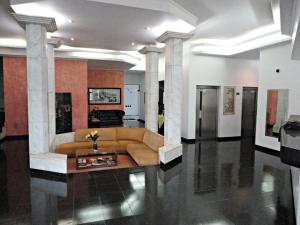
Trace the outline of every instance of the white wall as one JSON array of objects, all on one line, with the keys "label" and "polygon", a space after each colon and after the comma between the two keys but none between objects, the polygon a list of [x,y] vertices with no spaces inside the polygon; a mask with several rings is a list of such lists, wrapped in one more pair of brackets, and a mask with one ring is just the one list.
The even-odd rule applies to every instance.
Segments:
[{"label": "white wall", "polygon": [[[273,149],[278,150],[280,149],[280,144],[276,138],[265,136],[266,109],[267,101],[267,89],[289,89],[288,115],[293,114],[300,114],[300,62],[298,61],[291,60],[291,47],[290,43],[280,45],[271,47],[261,50],[260,56],[259,69],[259,81],[258,104],[257,118],[256,137],[256,144],[262,146]],[[276,68],[280,69],[280,73],[275,73]]]},{"label": "white wall", "polygon": [[136,85],[140,85],[140,112],[139,119],[144,120],[145,120],[144,107],[144,92],[145,76],[145,72],[143,71],[130,71],[130,70],[125,72],[125,85],[134,84]]},{"label": "white wall", "polygon": [[[258,80],[258,60],[251,60],[221,57],[207,56],[193,55],[189,50],[189,43],[184,43],[183,60],[183,74],[184,78],[183,87],[183,99],[182,103],[183,107],[182,128],[182,137],[189,139],[195,139],[196,121],[196,86],[200,85],[219,86],[219,99],[218,128],[218,137],[226,137],[241,136],[241,120],[242,98],[242,86],[251,87],[256,87]],[[222,95],[224,86],[236,86],[236,91],[241,93],[236,97],[236,111],[235,115],[223,115],[223,99]]]},{"label": "white wall", "polygon": [[161,53],[159,57],[159,63],[158,76],[158,80],[161,81],[165,79],[165,58],[164,53]]}]

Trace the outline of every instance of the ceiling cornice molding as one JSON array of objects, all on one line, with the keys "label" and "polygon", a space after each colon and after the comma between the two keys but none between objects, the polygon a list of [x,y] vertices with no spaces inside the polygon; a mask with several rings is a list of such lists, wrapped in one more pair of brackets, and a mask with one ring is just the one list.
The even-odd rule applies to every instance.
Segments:
[{"label": "ceiling cornice molding", "polygon": [[291,37],[286,35],[282,35],[280,32],[266,36],[246,42],[233,46],[229,47],[214,45],[207,46],[203,45],[196,45],[192,47],[192,50],[193,54],[208,55],[215,55],[230,56],[249,51],[281,43],[289,41],[291,41]]},{"label": "ceiling cornice molding", "polygon": [[138,51],[142,54],[146,54],[152,52],[161,53],[165,50],[163,48],[159,48],[154,46],[146,46],[144,47]]},{"label": "ceiling cornice molding", "polygon": [[177,39],[186,40],[191,38],[194,34],[190,33],[182,33],[178,32],[166,31],[166,32],[162,34],[162,35],[157,38],[156,39],[157,42],[164,43],[168,40],[171,39]]},{"label": "ceiling cornice molding", "polygon": [[47,44],[53,45],[55,49],[56,48],[59,48],[61,45],[61,40],[56,38],[51,38],[47,39]]},{"label": "ceiling cornice molding", "polygon": [[180,18],[194,26],[197,26],[199,21],[199,18],[186,9],[184,7],[177,3],[172,0],[168,0],[169,4],[169,13],[170,13]]},{"label": "ceiling cornice molding", "polygon": [[84,0],[86,1],[97,2],[109,4],[118,5],[136,8],[146,9],[158,11],[162,11],[168,13],[169,13],[177,17],[194,26],[197,26],[198,22],[198,17],[193,14],[189,11],[177,3],[172,0],[160,1],[162,0],[132,0],[128,1],[120,0]]},{"label": "ceiling cornice molding", "polygon": [[19,23],[21,27],[25,29],[26,28],[26,24],[37,24],[45,26],[47,32],[53,32],[57,31],[57,26],[55,20],[55,18],[48,17],[30,16],[21,14],[11,13],[11,14],[15,20]]},{"label": "ceiling cornice molding", "polygon": [[[199,54],[220,55],[229,56],[244,52],[261,48],[284,42],[290,41],[292,39],[291,36],[292,30],[293,18],[295,18],[295,10],[293,10],[293,6],[295,8],[295,0],[271,0],[272,13],[273,17],[273,24],[255,29],[245,34],[229,39],[225,40],[217,39],[200,39],[192,41],[192,52],[195,54]],[[293,52],[293,56],[295,56],[294,51]],[[292,43],[296,43],[295,41]]]},{"label": "ceiling cornice molding", "polygon": [[[85,60],[90,60],[111,61],[122,62],[126,63],[131,64],[134,66],[138,65],[142,60],[144,56],[140,55],[141,57],[139,58],[137,57],[124,52],[120,52],[117,54],[116,52],[110,53],[108,52],[76,51],[76,49],[72,50],[73,51],[61,49],[57,48],[59,49],[55,49],[55,57],[60,58],[72,59]],[[26,46],[22,47],[10,47],[0,46],[0,55],[24,56],[26,56]]]},{"label": "ceiling cornice molding", "polygon": [[292,49],[291,58],[294,60],[300,60],[300,25],[299,27],[300,21],[300,17],[296,23],[293,34],[292,43]]}]

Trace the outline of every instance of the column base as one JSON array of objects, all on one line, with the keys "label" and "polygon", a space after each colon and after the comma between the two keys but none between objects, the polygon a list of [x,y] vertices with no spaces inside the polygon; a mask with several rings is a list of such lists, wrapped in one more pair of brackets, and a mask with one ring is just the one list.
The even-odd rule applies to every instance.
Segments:
[{"label": "column base", "polygon": [[183,149],[182,144],[173,144],[171,145],[166,145],[160,148],[159,149],[159,158],[160,162],[164,163],[165,164],[172,161],[173,160],[183,155]]},{"label": "column base", "polygon": [[51,153],[49,152],[45,152],[47,153],[37,153],[35,154],[31,153],[30,156],[30,169],[34,169],[39,170],[53,172],[58,173],[67,174],[67,155]]}]

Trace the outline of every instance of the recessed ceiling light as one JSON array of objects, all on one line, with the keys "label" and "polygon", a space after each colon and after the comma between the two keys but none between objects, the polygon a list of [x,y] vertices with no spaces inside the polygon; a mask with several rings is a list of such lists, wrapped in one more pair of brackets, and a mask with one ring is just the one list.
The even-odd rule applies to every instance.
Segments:
[{"label": "recessed ceiling light", "polygon": [[152,28],[148,26],[147,25],[146,30],[150,31],[151,29]]},{"label": "recessed ceiling light", "polygon": [[68,19],[69,24],[70,23],[73,23],[73,20],[72,19]]},{"label": "recessed ceiling light", "polygon": [[133,46],[136,44],[133,42],[130,44]]},{"label": "recessed ceiling light", "polygon": [[76,39],[73,37],[71,37],[70,40],[73,41]]}]

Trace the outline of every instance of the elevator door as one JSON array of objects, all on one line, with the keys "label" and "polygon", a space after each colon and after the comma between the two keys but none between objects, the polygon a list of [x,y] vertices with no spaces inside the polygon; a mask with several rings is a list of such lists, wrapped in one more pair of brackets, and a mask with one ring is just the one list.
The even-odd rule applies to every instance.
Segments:
[{"label": "elevator door", "polygon": [[196,108],[197,106],[196,119],[196,138],[199,140],[217,139],[217,113],[218,109],[217,104],[217,88],[215,87],[205,87],[201,88],[197,88],[197,103]]},{"label": "elevator door", "polygon": [[241,131],[242,137],[254,137],[255,135],[256,123],[257,103],[257,88],[255,87],[245,87],[243,88],[242,107],[242,129]]}]

